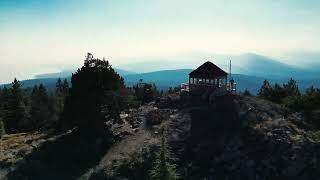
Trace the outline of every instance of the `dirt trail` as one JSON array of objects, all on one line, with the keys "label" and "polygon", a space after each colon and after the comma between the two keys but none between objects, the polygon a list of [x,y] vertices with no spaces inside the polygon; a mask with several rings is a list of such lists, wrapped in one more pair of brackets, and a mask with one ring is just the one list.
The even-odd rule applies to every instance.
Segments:
[{"label": "dirt trail", "polygon": [[149,147],[159,144],[159,139],[153,133],[146,129],[145,124],[146,119],[146,115],[151,111],[157,109],[152,103],[140,107],[134,116],[138,116],[142,122],[139,128],[138,126],[138,131],[134,132],[112,146],[101,160],[97,166],[88,170],[83,176],[78,179],[90,179],[90,176],[95,173],[102,172],[108,174],[108,176],[113,176],[117,169],[125,162],[127,162],[134,158],[136,158],[140,155],[144,153]]}]

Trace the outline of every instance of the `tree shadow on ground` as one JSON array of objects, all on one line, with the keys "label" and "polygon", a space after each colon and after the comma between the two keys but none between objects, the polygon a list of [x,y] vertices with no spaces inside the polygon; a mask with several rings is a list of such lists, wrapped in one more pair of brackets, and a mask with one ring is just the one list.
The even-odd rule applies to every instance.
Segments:
[{"label": "tree shadow on ground", "polygon": [[195,172],[195,179],[199,178],[199,174],[207,175],[209,170],[212,166],[211,162],[213,157],[220,153],[224,151],[225,145],[234,137],[239,133],[241,122],[237,119],[236,109],[233,97],[226,96],[215,100],[214,105],[204,104],[190,109],[191,124],[190,135],[188,139],[187,150],[186,149],[187,155],[183,158],[185,158],[187,162],[191,162],[199,168],[193,172]]},{"label": "tree shadow on ground", "polygon": [[[210,142],[212,146],[211,148],[218,148],[219,145],[224,145],[226,139],[230,136],[239,131],[239,128],[241,124],[237,116],[236,109],[233,97],[226,96],[222,97],[216,99],[213,106],[208,104],[203,104],[205,105],[195,107],[190,110],[191,122],[190,138],[189,140],[192,144],[196,144],[200,143],[204,141]],[[221,143],[218,142],[221,141]]]},{"label": "tree shadow on ground", "polygon": [[54,141],[45,143],[40,147],[25,158],[25,162],[20,166],[16,169],[8,174],[8,180],[24,179],[41,180],[53,180],[76,179],[85,173],[88,169],[93,167],[98,164],[100,160],[110,147],[109,143],[101,141],[97,136],[90,136],[92,137],[85,136],[85,138],[78,132],[74,132],[64,136]]}]

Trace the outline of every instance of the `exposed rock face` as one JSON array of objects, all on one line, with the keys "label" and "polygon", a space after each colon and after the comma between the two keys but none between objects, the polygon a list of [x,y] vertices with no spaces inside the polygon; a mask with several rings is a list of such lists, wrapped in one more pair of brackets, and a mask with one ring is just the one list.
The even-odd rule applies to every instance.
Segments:
[{"label": "exposed rock face", "polygon": [[166,110],[160,110],[156,107],[154,102],[144,105],[137,109],[133,109],[124,120],[125,123],[121,129],[127,124],[131,125],[131,131],[129,126],[127,130],[131,132],[130,135],[122,136],[120,141],[111,147],[98,164],[90,171],[88,171],[87,176],[89,180],[116,179],[140,179],[148,176],[149,172],[153,164],[153,159],[158,148],[159,148],[160,142],[159,136],[152,132],[158,129],[153,127],[153,125],[160,125],[163,116],[159,114],[166,116],[162,113]]},{"label": "exposed rock face", "polygon": [[308,140],[305,135],[305,131],[297,126],[294,122],[300,122],[302,117],[295,114],[290,114],[288,110],[280,106],[267,101],[252,97],[225,96],[216,99],[214,104],[201,107],[192,107],[179,112],[171,121],[169,137],[172,150],[179,159],[177,162],[181,168],[181,172],[186,172],[186,175],[191,179],[205,178],[214,179],[318,179],[320,171],[320,144],[315,143]]}]

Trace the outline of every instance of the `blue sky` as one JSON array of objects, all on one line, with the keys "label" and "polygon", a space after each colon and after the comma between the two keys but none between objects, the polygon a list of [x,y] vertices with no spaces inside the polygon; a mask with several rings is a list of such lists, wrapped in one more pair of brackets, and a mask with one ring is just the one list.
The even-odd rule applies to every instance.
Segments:
[{"label": "blue sky", "polygon": [[222,1],[204,0],[105,0],[0,0],[0,51],[1,55],[0,82],[9,82],[15,77],[22,79],[30,78],[35,74],[56,71],[62,68],[81,65],[86,52],[92,52],[99,57],[105,56],[116,66],[123,64],[130,64],[140,58],[146,61],[161,57],[167,57],[196,52],[227,54],[238,54],[250,52],[276,57],[285,62],[298,64],[304,62],[298,58],[292,59],[292,54],[318,54],[320,50],[320,1],[314,0],[305,1],[299,0],[226,0]]}]

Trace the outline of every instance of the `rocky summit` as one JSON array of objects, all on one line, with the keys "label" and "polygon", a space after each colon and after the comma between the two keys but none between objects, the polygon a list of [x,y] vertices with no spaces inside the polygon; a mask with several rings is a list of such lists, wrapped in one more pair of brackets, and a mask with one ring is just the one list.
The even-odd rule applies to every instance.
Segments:
[{"label": "rocky summit", "polygon": [[[180,179],[242,179],[257,180],[280,179],[318,179],[320,172],[320,144],[319,139],[313,137],[309,126],[305,123],[303,114],[291,112],[284,107],[256,97],[249,97],[229,94],[216,98],[210,102],[206,102],[188,97],[181,97],[177,94],[171,94],[134,109],[121,113],[121,122],[110,124],[116,142],[104,151],[84,151],[90,153],[96,152],[93,156],[100,156],[79,172],[73,169],[69,171],[67,165],[76,165],[72,161],[85,155],[72,157],[62,157],[58,154],[51,153],[50,161],[42,156],[49,156],[48,149],[54,143],[63,143],[68,136],[72,136],[74,132],[70,131],[62,135],[28,134],[20,134],[19,136],[26,136],[27,141],[20,141],[18,135],[1,139],[1,152],[0,156],[1,162],[0,179],[19,179],[20,177],[40,179],[49,177],[63,179],[147,179],[154,165],[157,155],[161,148],[161,138],[165,137],[169,154],[168,162],[175,165],[176,171]],[[66,163],[65,169],[54,167],[58,163]],[[16,143],[10,146],[5,144],[10,140]],[[166,126],[165,133],[161,133],[163,124]],[[93,144],[100,144],[97,138]],[[82,160],[76,160],[82,164]],[[73,153],[69,151],[63,153]]]}]

